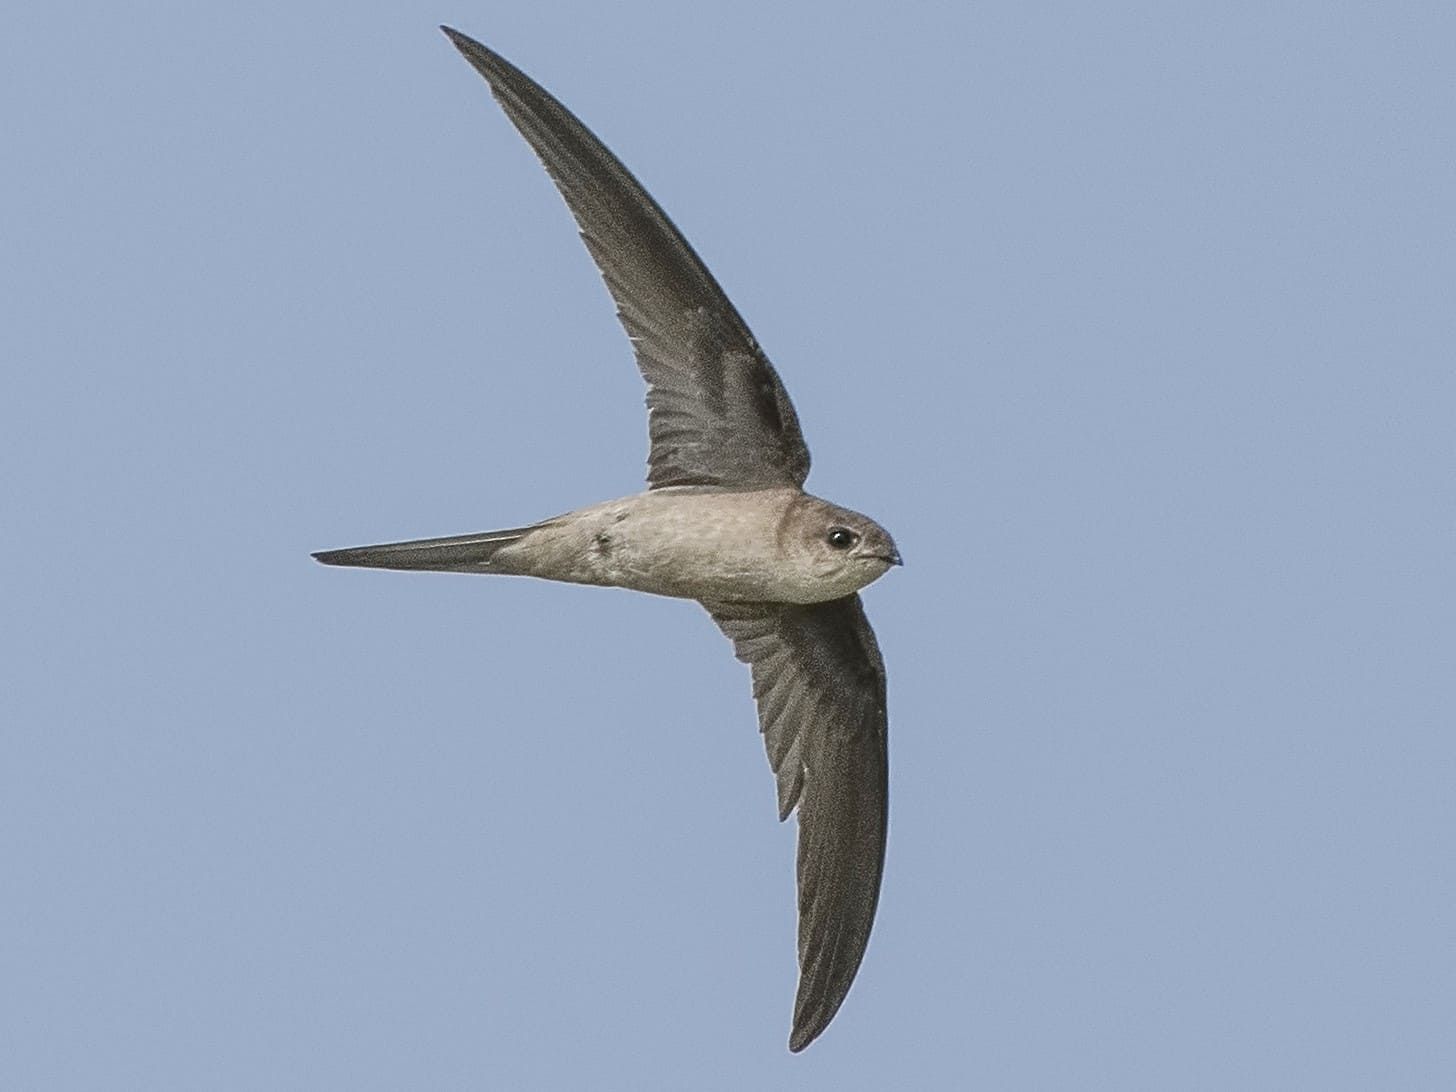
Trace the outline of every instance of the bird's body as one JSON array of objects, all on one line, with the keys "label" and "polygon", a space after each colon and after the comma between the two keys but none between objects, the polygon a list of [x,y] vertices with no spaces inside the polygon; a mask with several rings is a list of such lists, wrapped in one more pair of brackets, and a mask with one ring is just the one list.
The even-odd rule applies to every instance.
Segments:
[{"label": "bird's body", "polygon": [[780,818],[799,810],[799,984],[790,1049],[801,1050],[823,1030],[840,1006],[863,957],[877,905],[887,826],[887,724],[884,665],[856,592],[901,562],[893,540],[874,520],[803,492],[810,460],[789,395],[741,318],[686,241],[621,163],[561,104],[498,55],[460,33],[444,28],[539,156],[567,203],[616,303],[649,390],[649,489],[519,528],[321,552],[313,556],[330,565],[530,576],[697,600],[704,605],[752,671],[761,729],[776,780]]},{"label": "bird's body", "polygon": [[874,526],[868,519],[792,488],[745,490],[684,486],[639,493],[567,513],[526,528],[330,552],[317,555],[325,563],[369,567],[523,575],[566,582],[615,587],[706,602],[777,602],[807,604],[841,598],[859,590],[897,562],[892,542],[867,530],[851,550],[837,551],[820,545],[830,527]]}]

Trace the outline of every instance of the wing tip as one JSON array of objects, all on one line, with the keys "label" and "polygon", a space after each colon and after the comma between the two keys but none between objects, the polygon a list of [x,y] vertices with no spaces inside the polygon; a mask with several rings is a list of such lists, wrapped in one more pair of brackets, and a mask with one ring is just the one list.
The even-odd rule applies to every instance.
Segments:
[{"label": "wing tip", "polygon": [[459,52],[468,57],[473,47],[479,48],[479,44],[467,35],[451,26],[444,24],[440,24],[439,29]]},{"label": "wing tip", "polygon": [[829,1021],[821,1019],[796,1019],[788,1043],[788,1048],[791,1053],[800,1053],[815,1041],[828,1025]]},{"label": "wing tip", "polygon": [[484,76],[493,83],[493,77],[497,70],[508,67],[508,63],[503,58],[474,38],[446,24],[440,24],[439,28],[462,55]]}]

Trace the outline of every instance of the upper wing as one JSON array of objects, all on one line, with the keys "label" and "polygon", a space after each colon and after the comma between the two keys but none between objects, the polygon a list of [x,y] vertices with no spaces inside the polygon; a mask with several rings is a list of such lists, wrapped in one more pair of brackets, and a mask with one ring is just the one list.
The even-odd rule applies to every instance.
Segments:
[{"label": "upper wing", "polygon": [[886,843],[888,783],[886,690],[883,660],[857,594],[811,606],[772,604],[708,604],[711,615],[734,643],[737,657],[752,666],[754,692],[769,757],[777,778],[781,819],[798,804],[799,982],[789,1049],[802,1050],[827,1026],[839,1008],[855,976],[867,944],[877,904]]},{"label": "upper wing", "polygon": [[491,50],[449,27],[441,28],[489,84],[495,98],[542,161],[568,205],[616,303],[648,388],[650,448],[648,481],[653,488],[682,485],[758,486],[802,485],[809,471],[809,457],[792,404],[776,373],[738,313],[699,258],[656,203],[609,150],[563,106],[536,83]]}]

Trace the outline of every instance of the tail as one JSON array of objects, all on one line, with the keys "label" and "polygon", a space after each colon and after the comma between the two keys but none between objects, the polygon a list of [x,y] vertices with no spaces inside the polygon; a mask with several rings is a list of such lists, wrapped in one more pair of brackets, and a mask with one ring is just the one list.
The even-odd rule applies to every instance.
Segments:
[{"label": "tail", "polygon": [[311,555],[321,563],[334,566],[367,567],[412,571],[491,572],[491,560],[499,550],[519,541],[540,525],[530,527],[477,533],[452,537],[418,540],[317,552]]}]

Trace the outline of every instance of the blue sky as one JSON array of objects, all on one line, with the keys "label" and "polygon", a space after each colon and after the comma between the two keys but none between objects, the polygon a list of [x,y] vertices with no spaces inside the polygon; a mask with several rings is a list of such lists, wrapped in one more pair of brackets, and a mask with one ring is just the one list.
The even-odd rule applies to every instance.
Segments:
[{"label": "blue sky", "polygon": [[[0,1087],[21,1089],[1436,1088],[1456,1080],[1453,533],[1456,529],[1456,133],[1450,9],[1439,4],[983,5],[289,4],[34,5],[9,12],[0,50],[7,169],[0,173],[0,617]],[[640,488],[646,452],[641,388],[606,295],[553,188],[436,23],[477,35],[560,95],[639,175],[701,252],[781,370],[816,460],[809,487],[890,527],[908,562],[865,593],[890,671],[893,824],[880,918],[860,977],[836,1023],[803,1057],[785,1051],[793,985],[793,825],[779,826],[744,669],[701,610],[688,603],[529,581],[321,569],[309,550],[512,525]]]}]

